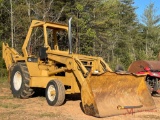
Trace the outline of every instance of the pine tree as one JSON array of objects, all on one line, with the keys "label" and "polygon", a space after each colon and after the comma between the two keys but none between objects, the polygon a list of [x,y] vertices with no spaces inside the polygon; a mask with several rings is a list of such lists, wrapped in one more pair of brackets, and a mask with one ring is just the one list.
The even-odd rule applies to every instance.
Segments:
[{"label": "pine tree", "polygon": [[142,27],[143,25],[143,30],[145,42],[145,50],[146,58],[149,59],[156,59],[159,51],[160,44],[159,40],[160,42],[160,15],[157,15],[156,13],[156,9],[154,8],[154,4],[152,3],[150,3],[146,8],[144,11],[144,13],[142,17],[142,23],[143,21]]}]

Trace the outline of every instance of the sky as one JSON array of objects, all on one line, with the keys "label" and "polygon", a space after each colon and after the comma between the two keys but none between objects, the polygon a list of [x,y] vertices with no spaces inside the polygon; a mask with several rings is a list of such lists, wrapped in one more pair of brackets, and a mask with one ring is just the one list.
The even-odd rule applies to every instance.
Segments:
[{"label": "sky", "polygon": [[154,3],[154,8],[155,8],[157,12],[155,13],[158,15],[160,15],[160,0],[134,0],[134,6],[137,7],[138,7],[135,12],[136,12],[136,13],[138,17],[138,19],[141,23],[141,16],[143,15],[144,11],[146,8],[150,3]]}]

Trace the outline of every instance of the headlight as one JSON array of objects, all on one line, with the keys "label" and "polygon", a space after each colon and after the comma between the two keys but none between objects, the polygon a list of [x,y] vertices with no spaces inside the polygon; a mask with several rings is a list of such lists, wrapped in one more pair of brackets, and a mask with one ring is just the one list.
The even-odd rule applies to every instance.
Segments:
[{"label": "headlight", "polygon": [[38,60],[38,58],[34,57],[28,57],[27,60],[29,62],[37,62]]}]

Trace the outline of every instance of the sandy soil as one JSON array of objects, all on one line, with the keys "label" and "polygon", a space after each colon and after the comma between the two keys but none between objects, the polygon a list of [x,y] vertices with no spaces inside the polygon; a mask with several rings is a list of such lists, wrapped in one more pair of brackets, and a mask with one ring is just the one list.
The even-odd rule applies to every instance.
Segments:
[{"label": "sandy soil", "polygon": [[13,98],[11,92],[9,88],[9,84],[6,82],[2,83],[0,83],[0,120],[159,120],[160,118],[160,98],[156,97],[154,97],[154,100],[156,104],[157,108],[157,109],[150,111],[146,111],[138,113],[123,115],[111,117],[103,118],[96,118],[91,116],[85,115],[81,109],[80,105],[81,103],[80,99],[74,98],[67,100],[65,104],[61,106],[56,107],[50,106],[47,103],[44,96],[38,96],[31,98],[27,99],[23,99]]}]

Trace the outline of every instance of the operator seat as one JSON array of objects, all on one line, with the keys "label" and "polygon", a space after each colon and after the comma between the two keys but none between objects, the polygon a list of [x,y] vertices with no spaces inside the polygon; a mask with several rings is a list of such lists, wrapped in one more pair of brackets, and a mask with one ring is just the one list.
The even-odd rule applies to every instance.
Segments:
[{"label": "operator seat", "polygon": [[47,53],[46,52],[47,48],[41,46],[39,49],[39,56],[40,60],[44,61],[44,62],[48,61]]}]

